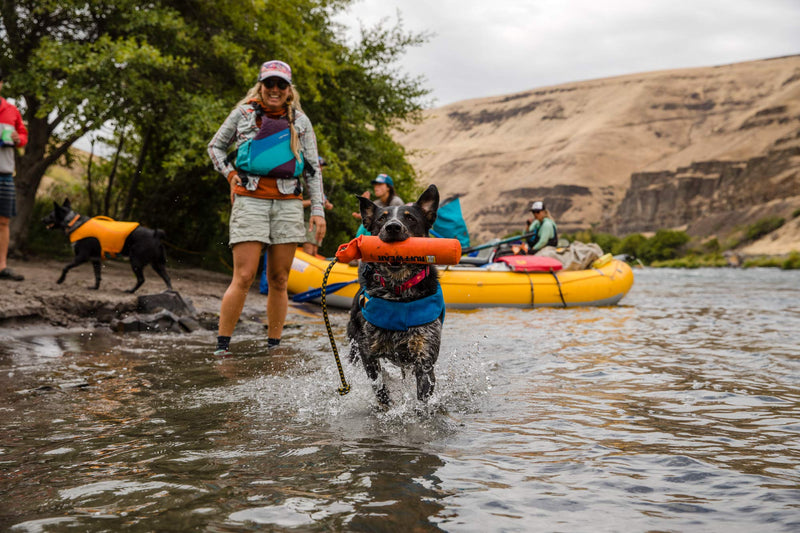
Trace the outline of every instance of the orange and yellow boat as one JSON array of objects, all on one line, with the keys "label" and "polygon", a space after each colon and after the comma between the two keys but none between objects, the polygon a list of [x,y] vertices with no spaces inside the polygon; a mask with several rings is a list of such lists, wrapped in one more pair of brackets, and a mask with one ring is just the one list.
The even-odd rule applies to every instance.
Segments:
[{"label": "orange and yellow boat", "polygon": [[[524,308],[602,306],[616,305],[629,291],[634,281],[633,271],[628,264],[607,254],[595,262],[592,268],[577,271],[535,272],[516,271],[512,265],[500,262],[481,265],[458,264],[438,267],[445,303],[448,308],[465,309],[488,307],[520,307]],[[298,248],[289,277],[289,292],[293,294],[307,293],[321,287],[324,274],[330,263],[329,259],[308,255]],[[349,308],[359,287],[357,280],[357,267],[344,263],[336,263],[332,268],[327,281],[326,304],[333,307]],[[319,297],[310,301],[321,301]]]}]

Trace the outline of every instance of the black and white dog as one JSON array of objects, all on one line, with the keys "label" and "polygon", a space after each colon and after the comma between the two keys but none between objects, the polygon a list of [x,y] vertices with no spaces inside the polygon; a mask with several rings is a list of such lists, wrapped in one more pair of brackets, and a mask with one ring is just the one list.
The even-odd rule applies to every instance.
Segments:
[{"label": "black and white dog", "polygon": [[88,261],[92,262],[94,270],[95,284],[91,289],[99,289],[101,278],[101,260],[105,254],[119,254],[130,258],[131,267],[137,279],[135,286],[125,292],[134,293],[144,282],[143,268],[149,263],[164,281],[168,289],[172,289],[171,282],[166,270],[166,258],[164,246],[161,240],[166,234],[161,230],[153,230],[132,222],[119,222],[103,217],[90,218],[74,212],[68,199],[60,206],[54,201],[54,210],[41,220],[50,229],[62,229],[72,243],[75,256],[72,262],[65,266],[57,283],[62,284],[69,270]]},{"label": "black and white dog", "polygon": [[[444,303],[435,266],[422,264],[396,264],[377,262],[362,263],[359,268],[359,280],[361,289],[354,300],[347,329],[351,344],[351,362],[360,357],[380,404],[390,405],[389,395],[383,377],[380,360],[384,359],[404,369],[412,368],[416,378],[417,398],[426,402],[433,392],[435,383],[434,366],[438,358],[444,314]],[[379,207],[366,198],[358,197],[363,224],[368,231],[385,242],[400,242],[412,237],[426,237],[436,218],[439,201],[439,192],[435,185],[430,185],[414,204],[403,206]]]}]

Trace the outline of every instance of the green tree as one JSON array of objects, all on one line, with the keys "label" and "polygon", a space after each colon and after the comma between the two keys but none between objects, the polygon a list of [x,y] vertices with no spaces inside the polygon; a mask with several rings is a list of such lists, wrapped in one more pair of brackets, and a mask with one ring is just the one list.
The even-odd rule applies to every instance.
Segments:
[{"label": "green tree", "polygon": [[13,244],[17,245],[25,241],[38,187],[47,168],[63,156],[80,137],[108,122],[128,123],[141,113],[153,92],[162,92],[164,87],[150,81],[162,75],[170,76],[190,66],[185,59],[164,54],[147,37],[160,35],[164,42],[181,31],[181,22],[174,12],[155,3],[145,10],[136,2],[128,0],[103,1],[53,0],[6,0],[0,9],[0,63],[9,80],[6,95],[16,99],[29,130],[29,143],[17,161],[18,216],[13,219],[11,230]]},{"label": "green tree", "polygon": [[355,229],[353,194],[361,193],[378,172],[387,172],[397,179],[401,194],[416,195],[415,173],[389,132],[421,109],[426,92],[419,79],[399,74],[395,62],[407,48],[424,42],[425,37],[404,32],[401,22],[364,29],[356,45],[347,44],[331,17],[350,4],[350,0],[281,0],[219,3],[206,0],[140,3],[127,0],[3,1],[0,24],[0,66],[10,74],[6,93],[17,100],[30,132],[30,143],[18,163],[19,214],[12,227],[12,242],[24,244],[36,193],[43,174],[78,138],[106,124],[114,133],[108,144],[118,149],[119,163],[113,176],[108,164],[95,167],[92,178],[104,191],[95,191],[93,209],[101,209],[166,229],[171,238],[189,250],[204,251],[226,239],[227,185],[212,169],[206,151],[207,142],[235,104],[254,83],[259,63],[277,57],[291,63],[303,106],[315,125],[321,153],[330,164],[325,173],[326,188],[337,209],[328,215],[332,234],[324,243],[331,249]]}]

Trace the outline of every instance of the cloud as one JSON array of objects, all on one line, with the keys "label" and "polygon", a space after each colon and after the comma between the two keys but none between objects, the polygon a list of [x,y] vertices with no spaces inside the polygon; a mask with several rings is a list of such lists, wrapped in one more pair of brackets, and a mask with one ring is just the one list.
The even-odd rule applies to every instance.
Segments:
[{"label": "cloud", "polygon": [[368,25],[387,18],[394,23],[398,9],[407,31],[435,33],[429,42],[408,52],[401,65],[406,73],[424,76],[438,106],[465,99],[522,91],[549,85],[646,71],[714,65],[800,53],[800,3],[795,0],[700,0],[678,3],[673,0],[606,0],[602,2],[586,0],[436,0],[401,0],[393,2],[382,0],[362,0],[354,3],[350,11],[336,18],[356,30],[359,19]]}]

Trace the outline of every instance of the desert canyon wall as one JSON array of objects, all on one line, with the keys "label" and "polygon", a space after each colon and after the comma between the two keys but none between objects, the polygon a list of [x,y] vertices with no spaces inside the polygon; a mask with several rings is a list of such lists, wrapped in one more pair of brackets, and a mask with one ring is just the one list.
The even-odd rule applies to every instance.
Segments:
[{"label": "desert canyon wall", "polygon": [[532,200],[544,200],[564,233],[589,228],[621,235],[667,228],[682,229],[699,238],[726,237],[764,216],[782,216],[788,221],[782,228],[743,251],[753,253],[782,253],[800,249],[800,217],[791,218],[800,206],[800,55],[721,66],[654,72],[571,83],[502,96],[469,100],[426,111],[422,123],[409,126],[397,136],[425,184],[436,183],[443,197],[459,194],[471,235],[475,243],[522,229]]}]

